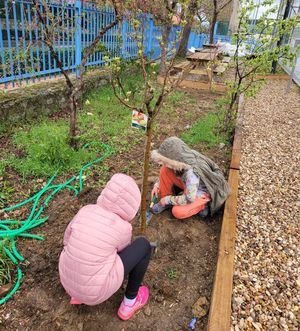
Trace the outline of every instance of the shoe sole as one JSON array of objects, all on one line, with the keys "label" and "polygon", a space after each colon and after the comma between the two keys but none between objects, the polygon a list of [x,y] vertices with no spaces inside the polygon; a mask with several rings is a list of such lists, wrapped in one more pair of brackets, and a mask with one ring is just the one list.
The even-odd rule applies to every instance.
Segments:
[{"label": "shoe sole", "polygon": [[142,305],[133,311],[130,315],[125,317],[125,316],[122,315],[120,311],[118,311],[118,316],[121,320],[126,321],[132,317],[135,313],[141,309],[148,303],[149,299],[149,291],[148,293],[148,297],[146,302]]},{"label": "shoe sole", "polygon": [[118,311],[118,316],[121,320],[125,321],[131,318],[134,314],[145,306],[148,302],[148,299],[147,302],[135,310],[128,316],[124,317],[126,316],[124,316],[119,312]]}]

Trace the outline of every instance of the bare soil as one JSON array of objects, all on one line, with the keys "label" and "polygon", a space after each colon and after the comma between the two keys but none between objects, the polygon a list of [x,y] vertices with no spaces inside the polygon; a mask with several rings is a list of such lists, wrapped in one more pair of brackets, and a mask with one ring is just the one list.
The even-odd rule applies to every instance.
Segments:
[{"label": "bare soil", "polygon": [[[187,326],[192,317],[192,305],[201,297],[210,298],[216,262],[218,241],[222,212],[203,220],[197,217],[182,221],[173,219],[169,210],[154,218],[147,230],[147,237],[151,240],[155,240],[159,234],[161,245],[151,262],[144,281],[150,288],[150,303],[129,321],[123,322],[118,319],[116,313],[123,295],[125,286],[106,302],[97,306],[70,306],[69,298],[60,284],[58,272],[58,260],[62,247],[63,234],[67,225],[81,207],[88,203],[94,203],[101,191],[101,187],[91,189],[90,184],[100,176],[94,171],[87,181],[85,190],[75,199],[66,191],[53,201],[46,214],[50,216],[49,222],[34,232],[45,237],[45,241],[25,240],[19,239],[18,244],[21,252],[27,259],[21,267],[24,273],[23,281],[20,289],[7,303],[0,307],[0,330],[60,331],[129,330],[187,330]],[[161,114],[159,129],[153,145],[157,146],[166,136],[179,135],[190,125],[211,109],[216,96],[199,92],[195,95],[200,103],[181,106],[168,116]],[[131,159],[142,159],[143,151],[143,143],[131,151],[120,154],[106,160],[104,164],[109,167],[110,174],[121,172]],[[214,160],[227,173],[230,151],[227,147],[208,149],[200,144],[194,147]],[[10,170],[5,178],[16,186],[16,198],[32,189],[33,182],[22,183],[16,173]],[[130,175],[139,180],[141,176],[141,168],[138,162],[130,170]],[[204,330],[207,320],[207,315],[197,323],[197,330]],[[10,148],[9,137],[2,137],[2,150]],[[151,174],[156,175],[159,169],[153,165]],[[134,232],[138,235],[138,221],[136,221]],[[189,112],[193,112],[195,116],[184,116]]]}]

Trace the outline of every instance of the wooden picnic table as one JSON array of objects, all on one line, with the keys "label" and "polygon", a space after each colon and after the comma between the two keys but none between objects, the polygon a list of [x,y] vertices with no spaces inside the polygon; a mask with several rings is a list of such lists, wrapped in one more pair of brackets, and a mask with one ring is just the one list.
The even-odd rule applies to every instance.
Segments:
[{"label": "wooden picnic table", "polygon": [[203,44],[203,48],[205,49],[209,48],[210,49],[215,49],[219,47],[215,44]]},{"label": "wooden picnic table", "polygon": [[207,53],[214,54],[218,54],[218,55],[222,53],[217,49],[205,48],[207,49],[196,49],[195,52],[198,53]]},{"label": "wooden picnic table", "polygon": [[203,65],[210,61],[214,60],[216,56],[218,56],[219,55],[211,52],[196,52],[198,53],[194,53],[188,56],[187,55],[187,60],[195,62],[198,62],[199,64],[203,64]]},{"label": "wooden picnic table", "polygon": [[221,53],[221,50],[216,48],[199,48],[194,50],[196,51],[194,52],[199,53],[214,53],[218,54]]}]

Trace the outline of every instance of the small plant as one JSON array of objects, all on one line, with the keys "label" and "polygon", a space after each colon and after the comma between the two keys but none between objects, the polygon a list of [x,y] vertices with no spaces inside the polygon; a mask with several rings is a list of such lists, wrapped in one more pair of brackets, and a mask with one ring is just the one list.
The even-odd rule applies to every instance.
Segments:
[{"label": "small plant", "polygon": [[0,249],[0,286],[2,286],[11,282],[11,274],[12,270],[11,269],[11,265],[9,260],[3,250],[1,246]]},{"label": "small plant", "polygon": [[166,273],[167,277],[171,280],[176,279],[178,277],[178,273],[176,269],[171,268],[167,270]]},{"label": "small plant", "polygon": [[5,172],[5,169],[7,165],[7,162],[5,158],[1,159],[0,160],[0,176],[3,176]]},{"label": "small plant", "polygon": [[0,209],[4,207],[10,200],[10,198],[11,194],[15,192],[14,188],[8,185],[7,181],[1,180],[1,177],[0,179]]}]

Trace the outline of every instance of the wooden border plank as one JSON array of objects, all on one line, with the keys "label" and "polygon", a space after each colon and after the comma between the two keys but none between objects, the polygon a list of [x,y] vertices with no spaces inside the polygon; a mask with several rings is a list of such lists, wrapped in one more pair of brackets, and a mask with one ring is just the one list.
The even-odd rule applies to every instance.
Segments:
[{"label": "wooden border plank", "polygon": [[238,114],[234,139],[230,169],[228,182],[231,190],[231,193],[225,204],[224,212],[220,237],[218,253],[218,259],[214,281],[207,330],[210,331],[230,331],[231,327],[231,307],[234,267],[234,260],[236,229],[238,196],[239,174],[242,146],[242,126],[244,114],[244,97],[242,94],[239,99]]},{"label": "wooden border plank", "polygon": [[259,74],[258,73],[257,78],[262,78],[271,80],[275,80],[279,79],[284,80],[289,80],[290,76],[288,74],[282,73],[284,74],[268,74],[262,75],[264,74]]},{"label": "wooden border plank", "polygon": [[215,275],[208,325],[208,331],[226,331],[230,330],[231,322],[231,302],[233,282],[234,262],[234,255],[236,227],[237,204],[239,175],[239,170],[231,169],[229,175],[229,183],[231,190],[231,194],[227,200],[225,206],[219,245],[217,267]]},{"label": "wooden border plank", "polygon": [[232,157],[230,167],[232,169],[239,170],[240,168],[241,154],[241,150],[238,149],[234,150],[233,148],[232,153]]},{"label": "wooden border plank", "polygon": [[[206,82],[194,81],[183,79],[178,86],[180,87],[184,87],[193,89],[197,89],[205,91],[210,91],[210,84]],[[227,92],[228,88],[225,84],[219,83],[215,83],[216,82],[213,83],[212,92],[217,93],[223,93]],[[164,77],[158,76],[157,81],[159,84],[163,84]],[[175,79],[169,78],[169,81],[171,81]]]}]

